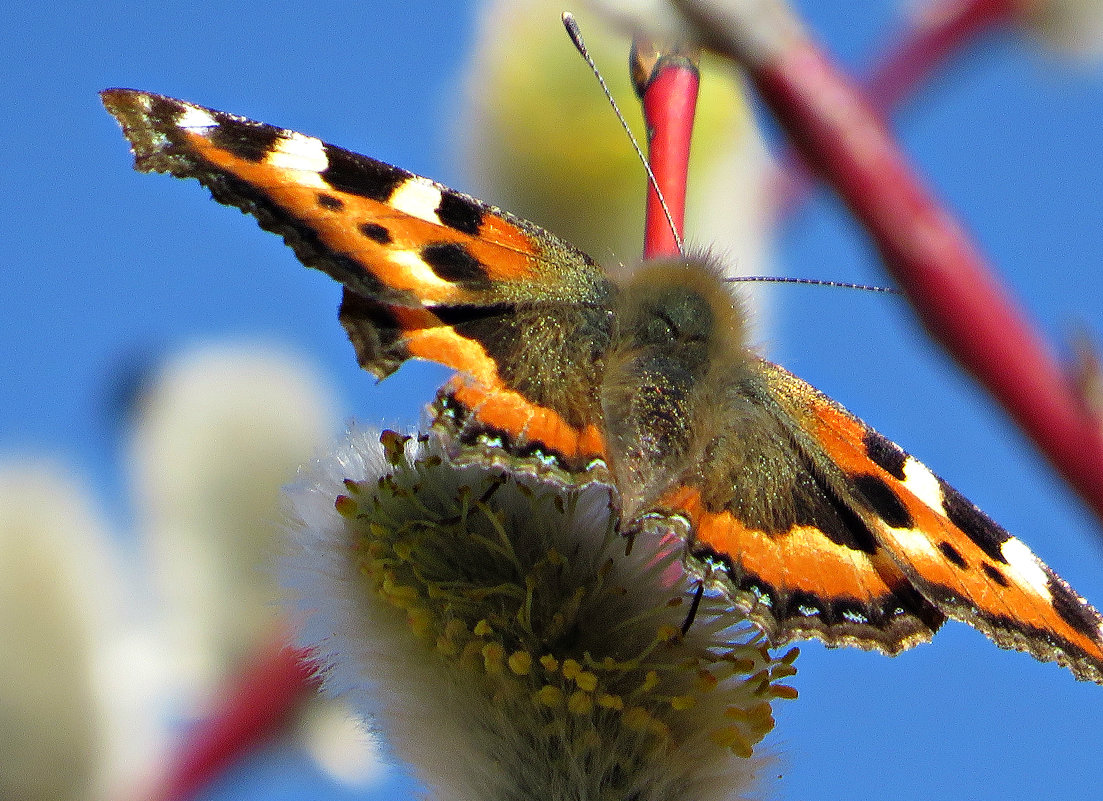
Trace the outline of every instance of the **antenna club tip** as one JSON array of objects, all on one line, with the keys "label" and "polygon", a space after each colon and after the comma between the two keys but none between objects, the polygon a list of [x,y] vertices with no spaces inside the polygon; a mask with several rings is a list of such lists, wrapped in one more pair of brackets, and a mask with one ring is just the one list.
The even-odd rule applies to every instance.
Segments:
[{"label": "antenna club tip", "polygon": [[581,52],[585,52],[585,46],[584,46],[579,26],[573,14],[569,11],[564,11],[561,16],[562,22],[575,47]]}]

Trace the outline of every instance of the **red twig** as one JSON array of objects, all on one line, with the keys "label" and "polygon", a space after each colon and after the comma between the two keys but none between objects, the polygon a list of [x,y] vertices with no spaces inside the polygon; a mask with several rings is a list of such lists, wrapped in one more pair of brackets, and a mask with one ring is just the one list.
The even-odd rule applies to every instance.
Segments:
[{"label": "red twig", "polygon": [[933,73],[980,34],[993,31],[1001,24],[1011,22],[1022,9],[1022,0],[935,0],[922,9],[922,16],[891,39],[892,45],[872,67],[864,83],[867,99],[876,109],[883,111],[896,107]]},{"label": "red twig", "polygon": [[[867,102],[878,112],[886,114],[903,104],[937,70],[963,51],[975,39],[1013,21],[1022,10],[1021,3],[1014,0],[937,0],[924,8],[921,17],[897,32],[892,38],[882,57],[872,65],[865,77],[857,79],[864,89]],[[780,158],[772,178],[776,217],[785,219],[805,201],[812,188],[812,178],[798,153],[789,148]]]},{"label": "red twig", "polygon": [[724,8],[699,0],[680,0],[679,4],[699,27],[705,43],[745,65],[763,98],[805,159],[841,196],[874,239],[888,269],[907,294],[928,332],[989,390],[1102,520],[1103,516],[1103,432],[1071,386],[1059,362],[997,280],[966,233],[913,173],[879,116],[806,34],[800,24],[782,3],[726,4]]},{"label": "red twig", "polygon": [[200,722],[187,734],[178,751],[172,755],[169,766],[152,791],[143,794],[143,801],[184,801],[195,798],[198,793],[246,753],[277,733],[286,722],[292,709],[315,688],[314,669],[305,653],[289,646],[282,639],[270,644],[248,661],[244,672],[227,685],[211,716]]},{"label": "red twig", "polygon": [[647,192],[644,244],[644,257],[649,258],[678,254],[684,233],[684,218],[689,155],[699,84],[699,73],[695,54],[669,49],[638,38],[633,44],[631,60],[633,81],[642,103],[648,139],[650,167],[665,199],[670,215],[669,221],[653,186],[649,186]]}]

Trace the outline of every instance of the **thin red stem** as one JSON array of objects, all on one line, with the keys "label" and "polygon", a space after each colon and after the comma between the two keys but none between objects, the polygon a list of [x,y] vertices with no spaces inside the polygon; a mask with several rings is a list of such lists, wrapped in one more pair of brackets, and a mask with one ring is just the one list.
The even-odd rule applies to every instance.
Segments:
[{"label": "thin red stem", "polygon": [[929,79],[932,73],[958,54],[979,35],[990,32],[1001,25],[1013,21],[1015,12],[1021,8],[1021,0],[940,0],[927,4],[918,20],[893,37],[891,48],[874,65],[864,83],[867,100],[877,109],[883,111],[893,108],[915,93],[916,88]]},{"label": "thin red stem", "polygon": [[642,104],[648,136],[649,162],[657,184],[661,189],[670,213],[669,221],[653,187],[648,186],[646,207],[644,257],[651,258],[680,254],[679,241],[684,235],[685,203],[690,147],[699,83],[699,73],[694,63],[682,56],[662,56],[642,87]]},{"label": "thin red stem", "polygon": [[142,796],[145,801],[187,801],[194,798],[208,785],[247,752],[277,733],[286,722],[292,709],[316,687],[313,666],[304,652],[286,645],[282,640],[266,646],[248,662],[244,672],[227,685],[211,716],[195,725],[172,758],[166,772],[152,791]]},{"label": "thin red stem", "polygon": [[[886,115],[906,102],[935,73],[982,35],[991,33],[1014,20],[1016,10],[1021,10],[1021,1],[1011,0],[936,0],[923,9],[921,18],[897,32],[883,55],[858,82],[864,87],[866,100],[877,111]],[[784,219],[799,208],[811,192],[813,181],[799,154],[788,148],[779,159],[773,180],[777,219]]]}]

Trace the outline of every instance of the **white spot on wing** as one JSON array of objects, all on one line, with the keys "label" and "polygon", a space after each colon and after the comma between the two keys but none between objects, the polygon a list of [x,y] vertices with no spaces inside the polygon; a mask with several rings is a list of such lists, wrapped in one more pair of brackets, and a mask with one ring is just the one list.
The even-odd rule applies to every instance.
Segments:
[{"label": "white spot on wing", "polygon": [[215,118],[206,110],[192,105],[182,105],[182,109],[180,115],[176,118],[175,123],[178,127],[191,130],[217,127],[218,124]]},{"label": "white spot on wing", "polygon": [[884,525],[891,532],[891,536],[908,554],[919,554],[940,559],[944,558],[931,542],[930,538],[919,529],[907,528],[894,528]]},{"label": "white spot on wing", "polygon": [[264,159],[268,165],[279,168],[311,171],[317,173],[326,170],[329,164],[322,141],[299,133],[288,131],[275,140],[272,149]]},{"label": "white spot on wing", "polygon": [[1009,572],[1021,583],[1026,584],[1040,596],[1048,600],[1052,598],[1049,588],[1049,576],[1042,564],[1023,542],[1015,538],[1011,537],[1002,544],[1001,551],[1010,568]]},{"label": "white spot on wing", "polygon": [[415,177],[406,181],[396,189],[387,203],[399,211],[432,223],[440,224],[440,220],[436,212],[442,198],[441,191],[430,182],[425,179]]},{"label": "white spot on wing", "polygon": [[453,290],[454,285],[435,274],[416,251],[408,250],[396,250],[388,253],[387,258],[394,264],[403,269],[412,285],[430,285]]},{"label": "white spot on wing", "polygon": [[909,456],[905,461],[903,469],[905,477],[903,482],[906,488],[925,504],[941,514],[945,514],[941,488],[938,480],[926,466]]}]

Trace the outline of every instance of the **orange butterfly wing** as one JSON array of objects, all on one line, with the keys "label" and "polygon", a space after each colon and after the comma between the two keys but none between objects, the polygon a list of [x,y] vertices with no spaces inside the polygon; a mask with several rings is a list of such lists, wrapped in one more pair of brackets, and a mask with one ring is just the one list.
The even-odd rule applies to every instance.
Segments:
[{"label": "orange butterfly wing", "polygon": [[[601,436],[594,426],[596,382],[591,354],[575,340],[578,328],[600,328],[607,323],[607,276],[584,253],[539,227],[430,180],[302,134],[162,96],[123,88],[103,91],[103,104],[119,121],[134,150],[136,169],[196,178],[211,190],[214,199],[254,215],[264,229],[280,234],[304,264],[322,270],[346,286],[341,316],[363,366],[382,379],[407,358],[432,359],[461,373],[441,402],[450,411],[441,422],[455,421],[454,434],[468,443],[494,443],[504,435],[536,455],[560,454],[566,469],[584,471],[602,457]],[[559,356],[557,382],[534,382],[532,358]],[[525,308],[525,326],[517,325],[518,308]]]},{"label": "orange butterfly wing", "polygon": [[[847,521],[848,538],[822,519],[815,525],[768,533],[750,530],[729,514],[708,512],[685,487],[667,501],[686,510],[697,529],[693,542],[699,559],[721,558],[733,592],[785,640],[812,634],[832,644],[857,644],[893,652],[928,637],[943,614],[976,627],[1002,647],[1026,651],[1042,661],[1054,661],[1070,669],[1078,678],[1103,683],[1103,618],[1021,542],[1006,532],[933,472],[826,396],[773,363],[760,362],[763,379],[791,423],[823,454],[812,470],[838,475],[819,479],[824,486],[841,477],[833,489],[842,508],[856,518]],[[836,606],[845,599],[841,616]]]}]

